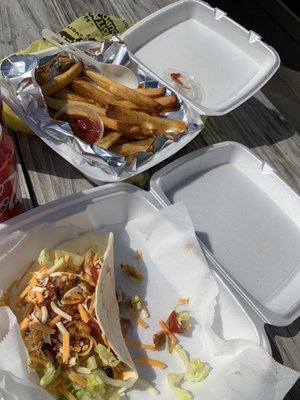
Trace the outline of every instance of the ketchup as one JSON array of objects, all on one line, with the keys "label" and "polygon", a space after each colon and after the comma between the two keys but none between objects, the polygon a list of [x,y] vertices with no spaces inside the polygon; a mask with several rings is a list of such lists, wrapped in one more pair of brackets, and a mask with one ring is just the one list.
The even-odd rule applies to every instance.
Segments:
[{"label": "ketchup", "polygon": [[[14,144],[11,137],[2,125],[2,117],[0,119],[0,223],[19,214],[24,211],[21,199],[21,195],[19,183],[15,158]],[[0,105],[0,115],[2,116],[2,102]]]},{"label": "ketchup", "polygon": [[82,115],[72,114],[65,114],[60,117],[61,120],[68,122],[75,136],[86,142],[88,144],[92,144],[96,142],[100,138],[101,134],[101,130],[98,122],[94,120]]}]

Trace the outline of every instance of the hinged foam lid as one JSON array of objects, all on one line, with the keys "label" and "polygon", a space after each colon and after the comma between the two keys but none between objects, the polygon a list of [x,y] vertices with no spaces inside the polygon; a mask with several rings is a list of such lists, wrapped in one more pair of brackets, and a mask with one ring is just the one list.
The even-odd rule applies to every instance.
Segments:
[{"label": "hinged foam lid", "polygon": [[279,57],[274,49],[262,42],[257,34],[244,28],[226,16],[224,12],[216,8],[212,8],[206,3],[194,0],[183,0],[172,4],[152,14],[136,24],[123,34],[123,38],[126,42],[132,59],[140,65],[145,71],[163,84],[177,90],[167,78],[169,72],[180,72],[195,79],[198,89],[198,96],[188,90],[181,94],[185,101],[202,114],[211,115],[218,115],[225,114],[245,101],[263,86],[275,72],[281,63]]},{"label": "hinged foam lid", "polygon": [[166,204],[184,201],[191,215],[197,235],[217,260],[219,272],[230,281],[265,321],[275,325],[288,325],[300,315],[300,198],[276,174],[267,164],[259,159],[248,148],[233,142],[224,142],[191,153],[166,166],[152,177],[151,191]]}]

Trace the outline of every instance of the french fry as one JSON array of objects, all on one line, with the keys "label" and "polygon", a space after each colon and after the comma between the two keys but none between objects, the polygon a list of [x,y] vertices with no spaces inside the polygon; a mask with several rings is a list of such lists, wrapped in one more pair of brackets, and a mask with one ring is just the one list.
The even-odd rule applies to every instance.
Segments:
[{"label": "french fry", "polygon": [[71,91],[67,90],[59,90],[59,91],[55,93],[55,97],[69,100],[79,101],[87,103],[95,104],[95,102],[91,99],[81,96]]},{"label": "french fry", "polygon": [[161,87],[149,88],[141,87],[136,89],[139,93],[141,93],[146,96],[153,98],[158,98],[164,96],[165,96],[166,90],[166,88],[165,87]]},{"label": "french fry", "polygon": [[178,99],[176,95],[168,95],[170,96],[165,96],[156,98],[156,101],[160,103],[161,105],[166,106],[170,106],[179,105],[179,103]]},{"label": "french fry", "polygon": [[70,85],[73,90],[84,97],[91,99],[96,103],[102,106],[106,106],[108,103],[113,104],[119,105],[123,107],[136,109],[136,105],[128,100],[117,100],[115,96],[107,93],[108,92],[103,90],[99,87],[96,87],[87,82],[83,80],[75,79]]},{"label": "french fry", "polygon": [[83,73],[88,77],[95,82],[101,87],[115,95],[122,97],[126,100],[128,100],[137,105],[139,108],[148,110],[151,113],[159,113],[163,108],[160,104],[150,97],[146,96],[134,89],[129,88],[121,84],[115,82],[111,80],[96,72],[90,70],[84,67]]},{"label": "french fry", "polygon": [[77,62],[64,72],[58,75],[50,81],[40,85],[42,92],[44,96],[50,96],[59,90],[69,85],[81,72],[83,68],[83,66],[82,62]]},{"label": "french fry", "polygon": [[146,128],[151,129],[160,133],[164,133],[166,131],[172,131],[178,133],[182,133],[186,131],[187,127],[187,122],[182,120],[170,119],[159,117],[151,116],[142,112],[137,111],[133,110],[128,110],[124,108],[114,105],[107,105],[106,113],[107,117],[116,119],[125,122],[129,124],[136,125]]},{"label": "french fry", "polygon": [[150,138],[150,139],[141,140],[129,142],[121,144],[116,144],[111,147],[110,150],[114,151],[127,157],[142,151],[149,151],[152,146],[154,138]]},{"label": "french fry", "polygon": [[94,144],[99,145],[97,146],[101,147],[105,149],[108,149],[118,141],[122,135],[122,133],[114,131],[110,131],[106,133],[105,134],[101,140],[97,140]]}]

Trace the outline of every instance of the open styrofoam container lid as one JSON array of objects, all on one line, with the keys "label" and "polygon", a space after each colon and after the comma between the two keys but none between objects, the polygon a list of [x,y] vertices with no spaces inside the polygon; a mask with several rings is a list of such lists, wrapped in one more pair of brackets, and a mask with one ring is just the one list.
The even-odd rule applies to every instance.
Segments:
[{"label": "open styrofoam container lid", "polygon": [[220,274],[227,279],[252,307],[263,320],[274,325],[288,325],[300,315],[300,198],[274,171],[267,163],[259,159],[246,146],[233,142],[223,142],[188,154],[168,165],[153,175],[151,182],[151,190],[165,205],[183,201],[187,207],[192,218],[197,235],[217,262]]},{"label": "open styrofoam container lid", "polygon": [[[189,104],[196,110],[202,114],[211,115],[221,115],[230,111],[248,99],[266,83],[279,67],[281,61],[276,51],[262,41],[259,35],[252,31],[247,30],[227,16],[226,13],[217,8],[213,8],[204,2],[193,0],[181,0],[163,8],[145,18],[126,31],[122,36],[127,44],[130,56],[137,63],[149,74],[164,85],[174,89]],[[194,78],[198,89],[198,96],[179,92],[165,76],[170,71],[183,73],[183,75]]]}]

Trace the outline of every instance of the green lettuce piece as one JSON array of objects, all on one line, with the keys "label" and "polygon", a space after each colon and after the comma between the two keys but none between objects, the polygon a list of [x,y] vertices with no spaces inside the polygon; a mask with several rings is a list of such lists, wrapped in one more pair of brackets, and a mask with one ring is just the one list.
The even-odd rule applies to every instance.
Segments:
[{"label": "green lettuce piece", "polygon": [[54,365],[52,365],[49,367],[44,369],[44,374],[40,380],[40,384],[43,388],[44,387],[49,384],[56,379],[60,372],[60,369],[55,369]]},{"label": "green lettuce piece", "polygon": [[99,375],[100,374],[92,373],[86,376],[87,380],[86,390],[89,391],[93,392],[94,391],[99,393],[100,394],[104,394],[105,392],[105,384]]},{"label": "green lettuce piece", "polygon": [[78,267],[84,262],[84,256],[74,253],[59,249],[56,249],[54,255],[55,255],[55,259],[54,264],[55,264],[62,258],[66,255],[70,256],[69,257],[70,263],[73,264]]},{"label": "green lettuce piece", "polygon": [[96,369],[98,366],[97,367],[97,362],[95,356],[93,355],[94,356],[90,356],[87,361],[87,368],[88,368],[92,370]]},{"label": "green lettuce piece", "polygon": [[170,373],[167,376],[168,383],[171,389],[175,395],[179,400],[192,400],[193,396],[186,390],[180,387],[178,387],[184,380],[184,374],[180,374]]},{"label": "green lettuce piece", "polygon": [[38,257],[38,262],[40,266],[47,265],[51,263],[51,255],[50,251],[46,248],[42,250],[41,251]]},{"label": "green lettuce piece", "polygon": [[194,382],[198,382],[204,379],[208,376],[209,372],[209,366],[201,361],[199,358],[196,358],[189,360],[187,353],[184,349],[180,344],[176,344],[173,350],[178,354],[182,361],[185,367],[186,371],[184,378],[187,381]]},{"label": "green lettuce piece", "polygon": [[104,346],[100,344],[99,344],[95,347],[95,351],[98,353],[103,365],[112,367],[116,367],[119,363],[120,362],[110,350]]}]

